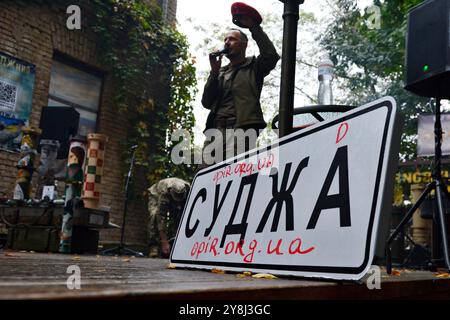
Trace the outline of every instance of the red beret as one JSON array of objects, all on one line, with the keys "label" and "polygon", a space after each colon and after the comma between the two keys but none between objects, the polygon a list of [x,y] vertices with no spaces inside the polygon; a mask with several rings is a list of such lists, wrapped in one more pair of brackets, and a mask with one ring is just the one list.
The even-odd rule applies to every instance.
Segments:
[{"label": "red beret", "polygon": [[239,24],[239,20],[236,18],[240,15],[246,15],[250,16],[257,25],[261,24],[262,20],[262,18],[258,11],[252,7],[244,3],[240,2],[236,2],[232,4],[231,9],[231,13],[233,17],[233,23],[239,26],[240,27],[245,27]]}]

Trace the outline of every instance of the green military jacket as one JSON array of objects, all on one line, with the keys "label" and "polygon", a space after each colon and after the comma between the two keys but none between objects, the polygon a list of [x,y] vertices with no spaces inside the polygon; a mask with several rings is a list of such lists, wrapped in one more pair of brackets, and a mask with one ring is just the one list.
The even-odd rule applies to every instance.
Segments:
[{"label": "green military jacket", "polygon": [[[263,84],[264,77],[268,75],[275,67],[280,58],[274,46],[266,34],[259,25],[250,29],[253,38],[259,47],[260,53],[259,57],[247,57],[245,62],[238,67],[231,76],[232,82],[232,90],[236,120],[235,128],[252,128],[261,129],[266,127],[260,103],[260,96]],[[202,99],[202,105],[206,108],[211,110],[206,123],[206,129],[214,128],[214,118],[217,111],[220,106],[221,89],[223,85],[224,77],[224,73],[230,68],[230,64],[221,68],[218,75],[210,74],[204,88]]]}]

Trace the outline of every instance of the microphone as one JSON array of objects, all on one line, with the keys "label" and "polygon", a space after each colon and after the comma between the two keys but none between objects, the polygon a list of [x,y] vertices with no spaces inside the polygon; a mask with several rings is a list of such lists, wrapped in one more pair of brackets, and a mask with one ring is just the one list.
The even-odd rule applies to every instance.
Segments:
[{"label": "microphone", "polygon": [[216,52],[210,53],[210,56],[216,57],[219,56],[226,54],[228,54],[230,50],[229,48],[225,47],[221,50]]}]

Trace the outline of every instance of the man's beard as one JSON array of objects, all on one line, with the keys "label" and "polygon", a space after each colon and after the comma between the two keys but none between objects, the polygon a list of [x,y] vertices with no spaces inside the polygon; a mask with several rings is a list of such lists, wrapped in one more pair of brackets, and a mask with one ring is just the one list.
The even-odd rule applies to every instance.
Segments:
[{"label": "man's beard", "polygon": [[239,53],[233,52],[231,51],[225,55],[228,59],[231,59],[239,56]]}]

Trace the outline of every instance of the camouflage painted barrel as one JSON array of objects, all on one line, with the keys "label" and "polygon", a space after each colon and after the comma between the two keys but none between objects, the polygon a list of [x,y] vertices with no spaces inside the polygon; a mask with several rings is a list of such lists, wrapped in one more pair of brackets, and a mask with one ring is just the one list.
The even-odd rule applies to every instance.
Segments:
[{"label": "camouflage painted barrel", "polygon": [[16,167],[18,170],[17,174],[16,185],[14,191],[13,199],[18,200],[25,200],[30,199],[31,195],[31,182],[33,173],[35,169],[35,164],[37,157],[37,150],[38,140],[43,130],[36,128],[28,127],[22,128],[22,137],[20,151],[20,158]]},{"label": "camouflage painted barrel", "polygon": [[83,169],[84,167],[86,156],[86,141],[84,137],[77,136],[71,140],[69,150],[68,161],[65,182],[66,182],[65,191],[65,205],[60,237],[60,246],[59,251],[62,253],[71,253],[71,246],[73,223],[73,212],[75,199],[81,197],[81,193],[84,173]]}]

